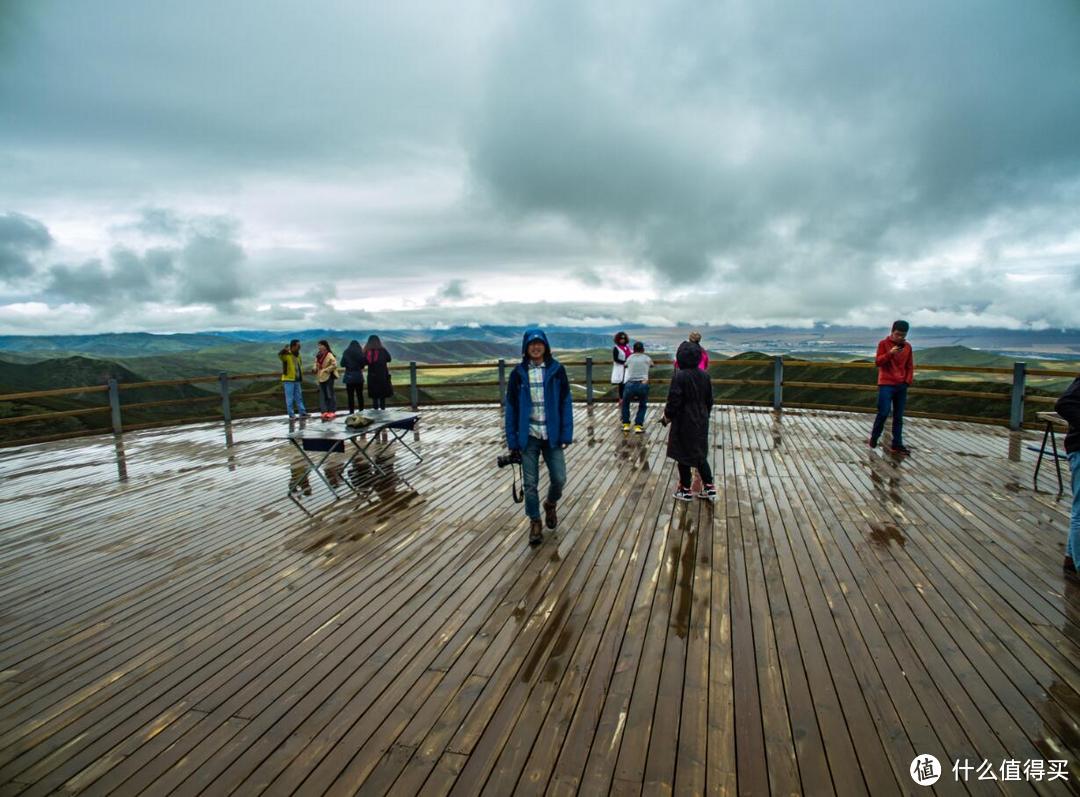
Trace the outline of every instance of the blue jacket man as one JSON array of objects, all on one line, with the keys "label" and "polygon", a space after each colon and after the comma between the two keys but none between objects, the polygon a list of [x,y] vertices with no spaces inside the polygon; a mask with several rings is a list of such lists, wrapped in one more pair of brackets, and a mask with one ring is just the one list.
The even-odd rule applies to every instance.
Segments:
[{"label": "blue jacket man", "polygon": [[549,343],[544,331],[532,327],[524,332],[522,343],[522,361],[512,371],[508,382],[505,405],[505,430],[508,448],[521,457],[525,496],[525,511],[530,520],[530,545],[537,545],[543,540],[538,491],[539,460],[542,455],[549,472],[550,482],[547,498],[544,502],[545,521],[549,530],[557,527],[557,503],[562,494],[566,479],[564,448],[573,441],[573,414],[569,380],[564,367],[552,357]]}]

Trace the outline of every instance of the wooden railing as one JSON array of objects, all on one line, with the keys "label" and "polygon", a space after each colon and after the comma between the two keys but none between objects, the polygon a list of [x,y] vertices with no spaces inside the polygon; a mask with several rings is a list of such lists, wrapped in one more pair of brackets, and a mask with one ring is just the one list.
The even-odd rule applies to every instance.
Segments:
[{"label": "wooden railing", "polygon": [[[237,383],[280,379],[280,371],[207,376],[128,383],[111,378],[104,384],[48,390],[0,394],[0,402],[106,393],[108,403],[101,406],[0,417],[0,432],[8,425],[109,413],[111,430],[118,435],[127,430],[220,419],[227,423],[236,418],[264,416],[267,412],[233,413],[232,403],[281,395],[281,385],[255,392],[237,394],[230,388]],[[391,366],[390,371],[409,373],[408,395],[403,403],[413,406],[447,404],[500,404],[505,396],[509,365],[505,359],[494,362],[427,364],[415,362]],[[876,392],[877,384],[784,379],[785,367],[811,369],[876,369],[872,362],[823,362],[786,359],[780,355],[766,359],[742,359],[713,360],[712,368],[768,368],[768,378],[712,378],[714,386],[771,387],[771,401],[722,398],[721,403],[770,405],[777,412],[785,408],[875,412],[872,406],[784,401],[784,388]],[[1025,401],[1041,405],[1053,405],[1054,397],[1027,395],[1027,377],[1054,378],[1074,378],[1074,372],[1028,368],[1021,361],[1008,368],[919,364],[919,372],[956,372],[1007,377],[1007,389],[999,392],[933,388],[913,386],[908,393],[916,395],[1009,402],[1008,426],[1012,429],[1023,428]],[[195,406],[220,402],[220,409],[208,414],[141,423],[124,423],[122,412],[179,406]],[[120,401],[123,393],[134,390],[215,384],[217,389],[209,395],[130,403]],[[576,402],[615,401],[615,396],[597,395],[593,357],[578,361],[561,361],[568,368],[584,368],[584,384],[572,380]],[[467,371],[496,371],[497,380],[427,382],[419,374],[444,370]],[[429,396],[445,389],[498,388],[497,397],[440,400]],[[0,445],[20,444],[101,432],[107,429],[93,428],[80,431],[11,440],[0,440]],[[965,415],[914,412],[910,415],[974,422],[1000,424],[1004,420]],[[653,359],[665,377],[671,360]],[[613,389],[605,381],[604,393]]]}]

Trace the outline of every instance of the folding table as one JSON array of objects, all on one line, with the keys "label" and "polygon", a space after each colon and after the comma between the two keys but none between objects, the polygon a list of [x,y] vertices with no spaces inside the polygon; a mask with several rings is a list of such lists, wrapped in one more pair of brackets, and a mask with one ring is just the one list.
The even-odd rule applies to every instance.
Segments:
[{"label": "folding table", "polygon": [[[288,497],[310,515],[296,495],[299,487],[313,471],[334,494],[335,501],[342,497],[323,471],[331,453],[347,453],[350,442],[354,449],[342,468],[345,472],[357,457],[362,457],[378,475],[384,476],[388,473],[367,451],[375,443],[380,432],[388,431],[392,438],[386,445],[400,444],[421,463],[424,458],[405,441],[406,435],[414,429],[419,417],[417,412],[390,410],[366,410],[360,413],[372,421],[368,426],[348,427],[343,416],[328,422],[314,422],[288,434],[284,437],[300,452],[306,463],[303,471],[289,482]],[[342,480],[355,494],[359,494],[359,489],[346,478]],[[416,489],[399,473],[399,477],[411,489]],[[314,459],[309,452],[316,453]],[[359,441],[366,437],[364,444]]]}]

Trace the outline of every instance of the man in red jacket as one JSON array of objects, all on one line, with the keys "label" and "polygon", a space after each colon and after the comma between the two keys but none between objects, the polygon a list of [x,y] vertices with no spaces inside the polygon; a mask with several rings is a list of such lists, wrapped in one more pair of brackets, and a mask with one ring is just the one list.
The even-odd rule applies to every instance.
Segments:
[{"label": "man in red jacket", "polygon": [[878,368],[878,410],[869,441],[869,446],[875,449],[891,409],[893,417],[891,451],[898,454],[907,454],[911,451],[903,444],[903,418],[908,386],[913,382],[914,362],[912,350],[906,339],[909,329],[908,321],[898,320],[893,323],[890,335],[878,343],[875,361]]}]

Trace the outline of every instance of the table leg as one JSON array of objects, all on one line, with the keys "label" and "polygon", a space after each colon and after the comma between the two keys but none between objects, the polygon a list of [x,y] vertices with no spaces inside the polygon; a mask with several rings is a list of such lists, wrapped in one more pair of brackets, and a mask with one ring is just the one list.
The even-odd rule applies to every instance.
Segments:
[{"label": "table leg", "polygon": [[1057,479],[1059,486],[1057,497],[1060,498],[1064,491],[1063,482],[1061,471],[1061,464],[1056,444],[1056,435],[1050,423],[1048,425],[1050,428],[1050,436],[1054,457]]},{"label": "table leg", "polygon": [[317,474],[335,497],[336,501],[340,496],[322,471],[322,467],[330,455],[330,454],[335,453],[332,449],[324,453],[323,457],[316,464],[311,458],[303,447],[295,440],[289,439],[299,451],[308,464],[307,468],[297,477],[290,482],[289,489],[289,495],[291,496],[298,485],[303,482],[304,478],[313,472]]},{"label": "table leg", "polygon": [[1052,432],[1052,423],[1047,421],[1035,468],[1033,479],[1033,487],[1036,492],[1038,491],[1038,476],[1044,456],[1048,438]]},{"label": "table leg", "polygon": [[419,462],[423,462],[423,457],[412,448],[405,440],[406,435],[412,430],[406,429],[391,428],[390,430],[395,440],[407,449]]}]

